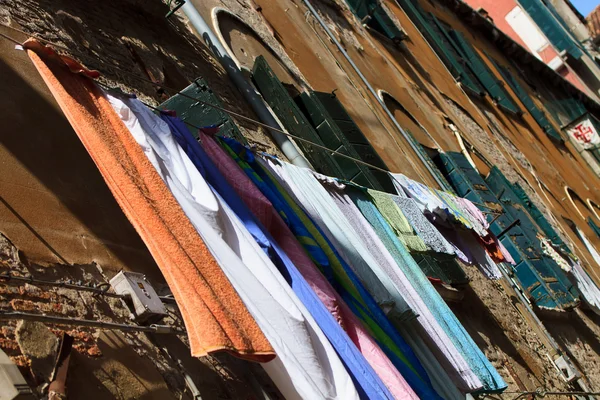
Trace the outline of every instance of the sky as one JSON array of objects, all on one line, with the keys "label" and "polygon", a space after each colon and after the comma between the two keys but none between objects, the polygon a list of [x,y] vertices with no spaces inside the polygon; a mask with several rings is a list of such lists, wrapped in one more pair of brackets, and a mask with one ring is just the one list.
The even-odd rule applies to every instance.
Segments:
[{"label": "sky", "polygon": [[571,2],[579,11],[584,17],[588,15],[596,6],[600,4],[600,0],[571,0]]}]

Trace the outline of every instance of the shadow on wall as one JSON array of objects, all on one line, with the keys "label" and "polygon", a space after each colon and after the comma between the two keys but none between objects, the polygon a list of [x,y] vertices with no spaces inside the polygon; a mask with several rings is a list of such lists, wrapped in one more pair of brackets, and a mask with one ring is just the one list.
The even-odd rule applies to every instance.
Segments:
[{"label": "shadow on wall", "polygon": [[281,82],[285,84],[295,84],[300,86],[300,82],[281,60],[279,56],[267,45],[253,29],[236,17],[225,11],[218,11],[217,16],[218,28],[227,46],[233,54],[242,67],[252,70],[256,59],[260,54],[264,57]]},{"label": "shadow on wall", "polygon": [[596,392],[600,386],[600,318],[591,311],[578,310],[566,313],[554,313],[542,310],[537,312],[544,325],[552,336],[566,353],[570,359],[584,376],[591,386],[591,391]]},{"label": "shadow on wall", "polygon": [[[539,378],[544,376],[540,369],[537,361],[528,356],[528,361],[523,356],[523,349],[519,350],[514,344],[520,342],[519,333],[506,331],[504,327],[500,326],[490,309],[469,285],[464,289],[464,299],[459,303],[450,303],[451,308],[475,342],[505,379],[507,374],[511,375],[509,380],[514,380],[519,389],[533,390],[541,385]],[[498,303],[495,307],[505,307],[510,305]],[[501,310],[500,315],[508,318],[509,314],[505,315]],[[507,370],[506,366],[510,366],[512,370]],[[516,303],[518,299],[510,299]],[[509,320],[504,322],[510,325]],[[492,282],[487,281],[486,286]],[[480,272],[474,271],[475,275]],[[482,278],[476,280],[481,282]],[[469,269],[474,267],[464,267]],[[515,370],[515,366],[520,367]],[[494,288],[489,290],[498,290]]]},{"label": "shadow on wall", "polygon": [[[132,90],[143,98],[151,98],[159,103],[187,86],[198,77],[206,79],[213,90],[217,93],[226,108],[253,117],[241,95],[228,79],[224,70],[212,57],[201,39],[194,35],[177,13],[166,20],[165,15],[169,9],[164,2],[136,0],[108,0],[94,3],[94,7],[89,7],[88,3],[65,0],[2,0],[12,21],[27,31],[66,47],[73,51],[75,56],[91,68],[97,69],[105,75],[110,83],[117,82],[128,90]],[[240,121],[242,126],[255,131],[255,125]],[[156,84],[164,84],[177,90],[162,89]],[[145,82],[132,75],[143,78],[149,82]]]},{"label": "shadow on wall", "polygon": [[14,50],[9,42],[0,40],[0,85],[5,89],[0,97],[0,107],[4,111],[0,116],[0,158],[2,162],[2,174],[0,188],[0,228],[32,261],[52,263],[84,264],[93,261],[114,270],[125,267],[149,274],[162,281],[162,277],[147,249],[117,204],[92,160],[51,96],[47,88],[24,52]]}]

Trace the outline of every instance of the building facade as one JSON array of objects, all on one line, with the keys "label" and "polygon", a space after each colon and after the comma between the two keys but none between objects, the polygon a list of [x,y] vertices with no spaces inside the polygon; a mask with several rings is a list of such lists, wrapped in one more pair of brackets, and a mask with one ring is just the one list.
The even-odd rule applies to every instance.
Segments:
[{"label": "building facade", "polygon": [[[182,94],[197,96],[254,119],[260,119],[219,60],[225,57],[243,73],[283,129],[295,136],[364,161],[367,165],[353,162],[296,139],[295,144],[315,170],[384,191],[392,190],[384,170],[402,173],[429,186],[453,192],[486,207],[493,230],[518,263],[502,281],[489,281],[468,265],[460,265],[470,283],[454,287],[462,299],[449,304],[509,386],[508,392],[600,390],[600,317],[588,308],[567,274],[543,249],[539,237],[548,238],[578,259],[597,286],[600,281],[600,171],[597,147],[600,143],[600,76],[588,63],[589,51],[575,37],[579,31],[568,31],[542,0],[503,2],[444,0],[188,0],[180,10],[169,14],[171,3],[108,0],[94,10],[73,1],[0,0],[1,34],[23,41],[28,33],[61,46],[63,51],[103,74],[103,83],[134,93],[148,103],[187,111],[188,122],[200,126],[219,125],[262,150],[287,157],[266,129],[232,115],[199,111]],[[157,288],[168,291],[152,258],[108,191],[90,159],[24,53],[1,37],[2,82],[11,92],[2,96],[4,127],[0,144],[6,185],[0,185],[0,230],[3,238],[1,264],[51,277],[88,279],[102,285],[122,269],[145,273]],[[101,398],[177,398],[195,387],[204,398],[248,398],[245,390],[269,399],[278,395],[262,372],[230,357],[197,361],[185,356],[185,343],[170,339],[157,344],[135,333],[116,340],[91,329],[82,331],[76,358],[79,378],[96,380]],[[34,368],[14,324],[2,328],[0,347],[20,365],[30,383],[43,380],[43,372]],[[48,302],[33,287],[21,291],[8,283],[1,294],[2,308],[44,310]],[[189,16],[192,11],[205,22],[228,54],[215,54]],[[79,317],[87,312],[77,299],[57,289],[51,302]],[[126,312],[108,313],[100,300],[88,298],[88,312],[113,322],[124,322]],[[134,343],[132,357],[146,362],[142,371],[117,354],[125,343]],[[549,32],[537,18],[535,8],[553,23]],[[74,395],[86,393],[85,385],[73,386]]]}]

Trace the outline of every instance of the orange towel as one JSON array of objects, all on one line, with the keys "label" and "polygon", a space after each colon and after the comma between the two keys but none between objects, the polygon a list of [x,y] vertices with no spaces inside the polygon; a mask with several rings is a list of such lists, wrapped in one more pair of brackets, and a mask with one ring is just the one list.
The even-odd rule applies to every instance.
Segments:
[{"label": "orange towel", "polygon": [[98,87],[90,78],[98,75],[93,71],[89,71],[71,59],[60,57],[51,49],[31,39],[25,43],[29,55],[100,171],[107,184],[124,212],[144,241],[159,266],[179,305],[188,332],[192,355],[201,356],[217,351],[228,351],[239,357],[264,363],[276,357],[274,351],[266,338],[175,199]]}]

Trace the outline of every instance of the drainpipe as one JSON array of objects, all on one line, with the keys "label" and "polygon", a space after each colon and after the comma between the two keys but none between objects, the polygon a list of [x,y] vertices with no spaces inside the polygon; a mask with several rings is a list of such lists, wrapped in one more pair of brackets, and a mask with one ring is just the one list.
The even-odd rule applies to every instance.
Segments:
[{"label": "drainpipe", "polygon": [[[226,71],[228,75],[262,122],[274,128],[283,130],[268,109],[260,96],[255,90],[253,86],[247,81],[235,63],[229,56],[227,52],[193,4],[191,0],[187,0],[181,8],[189,20],[194,29],[203,40]],[[288,137],[280,132],[269,130],[271,135],[285,156],[295,165],[307,168],[312,168],[308,162],[298,150],[294,144]]]},{"label": "drainpipe", "polygon": [[312,5],[309,0],[302,0],[317,21],[325,31],[329,37],[334,43],[338,49],[357,74],[373,96],[375,97],[385,112],[416,154],[422,163],[427,169],[441,188],[445,187],[444,183],[437,175],[406,132],[399,124],[393,115],[388,109],[383,100],[379,98],[375,90],[371,85],[334,35]]}]

